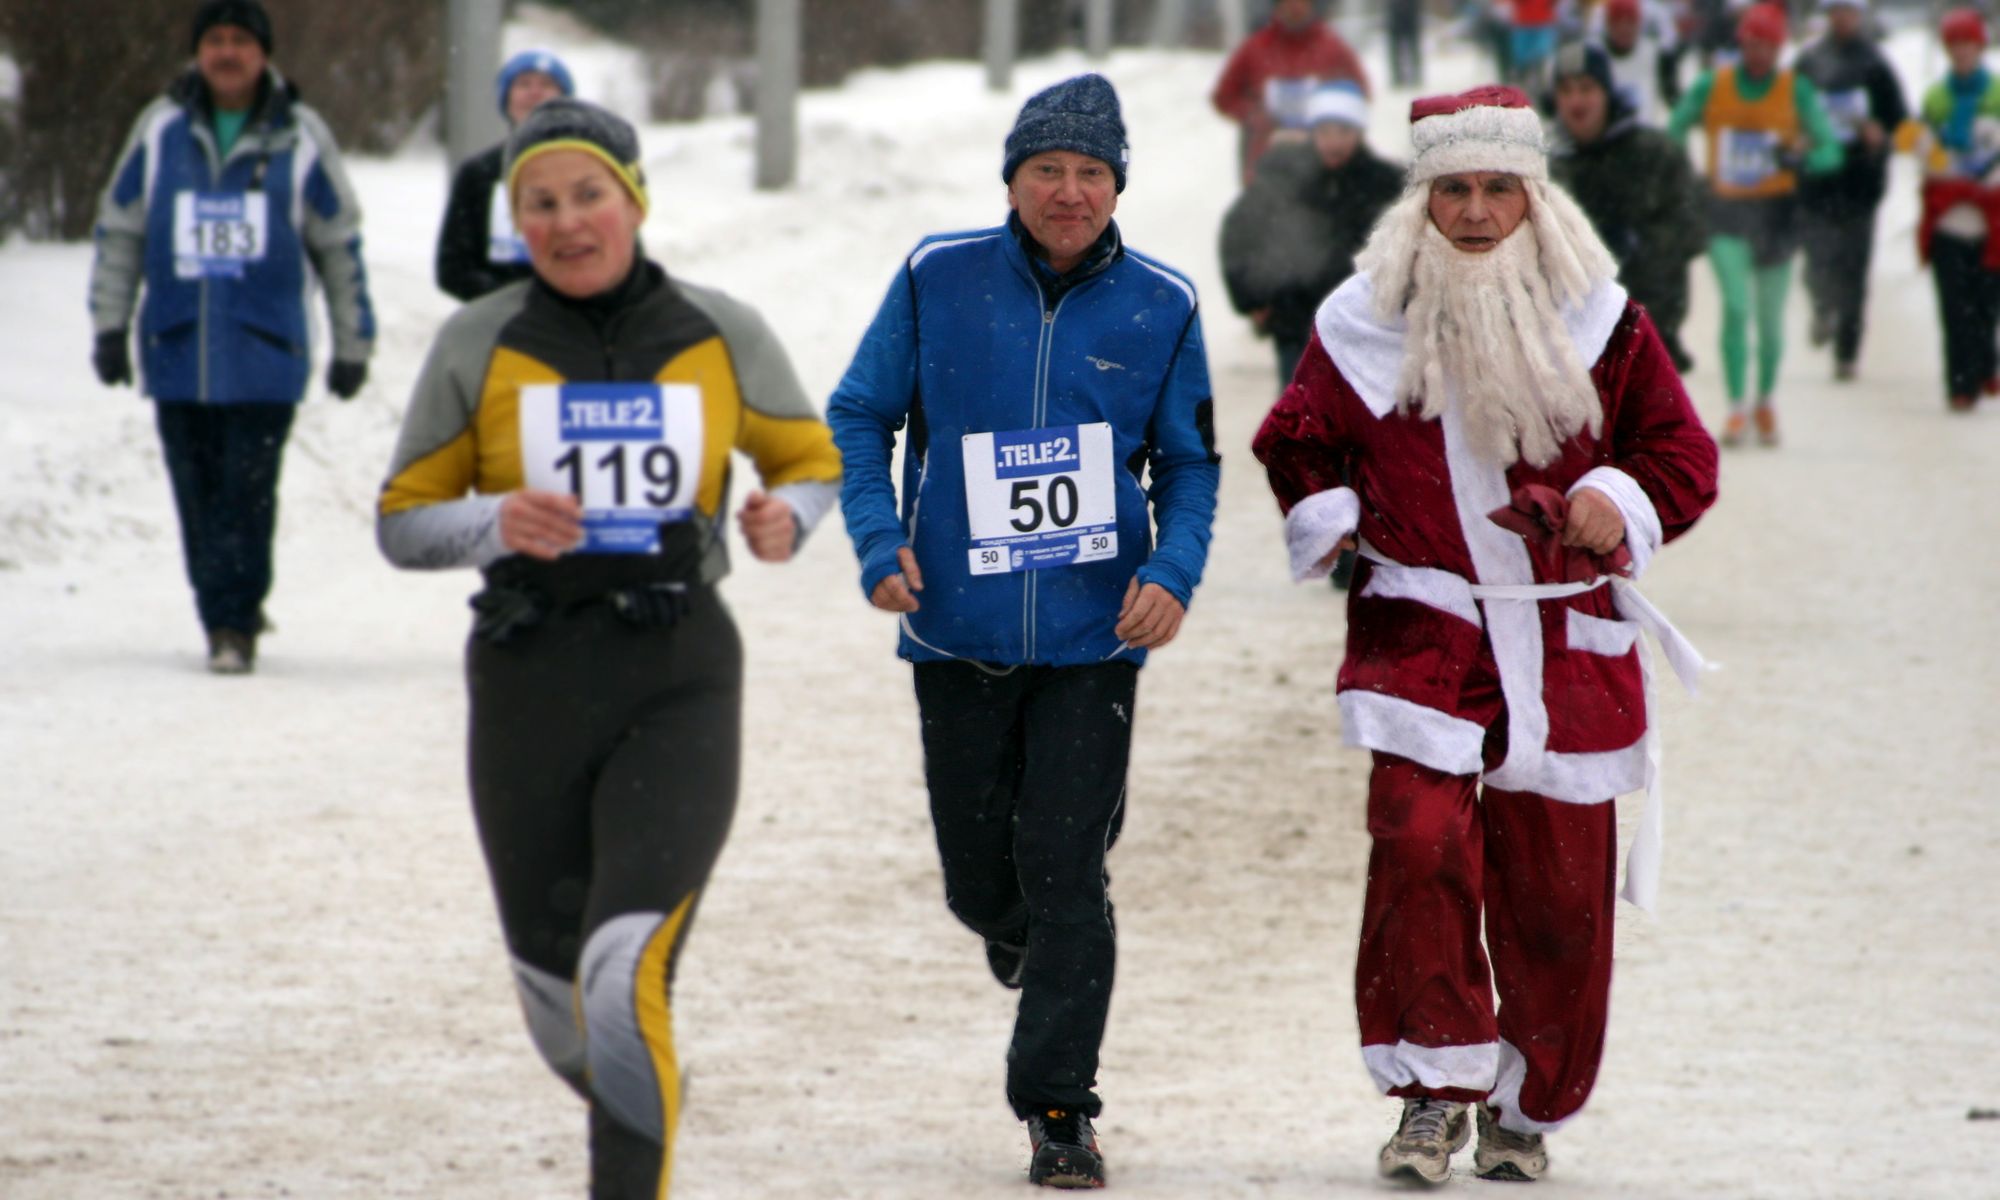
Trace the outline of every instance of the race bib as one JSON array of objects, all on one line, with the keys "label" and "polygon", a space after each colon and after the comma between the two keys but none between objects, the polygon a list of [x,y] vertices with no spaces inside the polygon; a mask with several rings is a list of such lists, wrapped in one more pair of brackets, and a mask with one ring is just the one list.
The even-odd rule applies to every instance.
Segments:
[{"label": "race bib", "polygon": [[700,491],[704,449],[702,391],[693,384],[594,383],[527,386],[520,391],[519,422],[525,481],[530,488],[575,494],[583,503],[585,539],[578,552],[606,554],[649,554],[659,550],[658,525],[689,518]]},{"label": "race bib", "polygon": [[1870,117],[1869,98],[1866,88],[1853,88],[1836,91],[1826,91],[1821,93],[1823,107],[1841,142],[1850,143],[1857,138],[1860,128]]},{"label": "race bib", "polygon": [[1118,552],[1111,427],[1103,422],[1042,429],[965,435],[962,446],[971,545],[968,551],[970,573],[978,576],[1049,568],[1113,558]]},{"label": "race bib", "polygon": [[1264,103],[1266,111],[1281,129],[1307,129],[1310,124],[1308,117],[1308,99],[1320,81],[1311,77],[1299,78],[1274,78],[1266,81],[1264,92]]},{"label": "race bib", "polygon": [[1741,188],[1753,188],[1765,182],[1778,172],[1779,136],[1773,131],[1723,128],[1718,139],[1719,149],[1718,179],[1725,185]]},{"label": "race bib", "polygon": [[247,263],[261,261],[265,256],[269,228],[267,196],[262,191],[240,192],[199,192],[183,190],[175,194],[174,243],[176,277],[183,279],[243,277]]},{"label": "race bib", "polygon": [[525,242],[520,238],[512,220],[510,200],[506,186],[503,181],[496,184],[489,208],[488,253],[490,263],[498,264],[520,264],[530,261]]}]

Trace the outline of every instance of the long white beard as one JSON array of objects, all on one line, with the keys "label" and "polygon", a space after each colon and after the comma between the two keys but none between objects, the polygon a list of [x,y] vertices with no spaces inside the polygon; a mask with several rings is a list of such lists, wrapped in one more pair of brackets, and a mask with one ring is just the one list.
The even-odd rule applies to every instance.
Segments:
[{"label": "long white beard", "polygon": [[1599,395],[1564,323],[1563,306],[1580,302],[1598,282],[1610,278],[1616,267],[1573,202],[1560,192],[1530,180],[1530,216],[1492,250],[1480,255],[1459,250],[1429,221],[1426,192],[1416,188],[1385,215],[1357,262],[1373,281],[1378,312],[1386,318],[1401,310],[1407,324],[1404,357],[1396,388],[1400,404],[1424,418],[1438,418],[1455,394],[1472,452],[1505,468],[1522,459],[1539,468],[1557,459],[1563,444],[1585,429],[1597,436],[1604,420]]}]

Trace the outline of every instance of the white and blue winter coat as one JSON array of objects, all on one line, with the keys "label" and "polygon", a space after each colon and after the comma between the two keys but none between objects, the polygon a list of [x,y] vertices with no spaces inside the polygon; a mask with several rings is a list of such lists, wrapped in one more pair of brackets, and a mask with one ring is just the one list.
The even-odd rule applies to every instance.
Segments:
[{"label": "white and blue winter coat", "polygon": [[[335,360],[366,362],[376,331],[361,258],[360,209],[329,129],[274,69],[267,68],[257,102],[226,158],[219,153],[207,88],[191,71],[142,112],[124,146],[99,206],[89,303],[99,334],[130,328],[136,308],[139,355],[145,392],[164,401],[296,403],[303,397],[311,365],[308,305],[315,278],[325,290]],[[236,276],[202,273],[176,243],[177,208],[185,224],[184,195],[230,198],[260,196],[265,225],[258,254],[245,257]]]},{"label": "white and blue winter coat", "polygon": [[[1083,264],[1059,278],[1028,252],[1016,218],[1003,227],[927,238],[908,256],[829,404],[828,418],[844,463],[843,514],[861,563],[864,595],[898,569],[897,548],[911,546],[924,579],[919,611],[904,616],[898,654],[915,662],[958,658],[1005,665],[1028,663],[1065,666],[1145,657],[1113,633],[1129,582],[1157,583],[1186,606],[1203,573],[1220,476],[1213,440],[1211,392],[1195,289],[1182,274],[1124,247],[1113,224]],[[1110,425],[1118,551],[1114,557],[1046,569],[975,575],[968,560],[970,526],[961,443],[966,436],[1096,424]],[[907,426],[899,505],[890,467],[895,434]]]}]

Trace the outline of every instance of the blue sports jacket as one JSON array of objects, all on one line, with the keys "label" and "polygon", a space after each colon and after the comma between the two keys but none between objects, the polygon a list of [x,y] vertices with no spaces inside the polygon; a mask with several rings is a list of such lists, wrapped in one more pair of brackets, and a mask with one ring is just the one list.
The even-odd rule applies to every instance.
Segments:
[{"label": "blue sports jacket", "polygon": [[[1209,379],[1194,287],[1182,274],[1124,247],[1113,224],[1089,261],[1059,279],[1027,251],[1016,217],[1003,227],[927,238],[909,255],[829,403],[828,420],[843,458],[842,509],[859,558],[864,595],[899,568],[895,551],[909,544],[924,578],[919,611],[903,616],[898,653],[915,662],[960,658],[995,664],[1077,665],[1120,659],[1141,664],[1145,652],[1126,646],[1113,631],[1130,580],[1159,584],[1186,605],[1202,576],[1219,480]],[[1045,569],[974,575],[969,562],[970,535],[961,440],[967,435],[1099,423],[1112,427],[1118,553],[1112,558]],[[907,425],[899,510],[889,468],[896,433]],[[1155,543],[1147,502],[1159,526]]]},{"label": "blue sports jacket", "polygon": [[[100,203],[90,300],[98,333],[129,328],[138,303],[138,342],[145,391],[160,401],[296,402],[303,398],[311,363],[308,304],[315,278],[326,290],[335,359],[366,362],[376,333],[360,252],[360,210],[327,126],[271,67],[257,104],[226,158],[218,154],[206,88],[195,73],[182,77],[136,121]],[[176,205],[181,194],[263,195],[269,222],[261,255],[245,263],[240,277],[200,276],[176,269]]]}]

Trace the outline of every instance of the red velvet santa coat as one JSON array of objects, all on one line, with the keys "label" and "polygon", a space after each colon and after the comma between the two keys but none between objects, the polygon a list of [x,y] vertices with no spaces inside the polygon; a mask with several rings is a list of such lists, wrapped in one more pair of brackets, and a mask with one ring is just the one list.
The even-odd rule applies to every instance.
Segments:
[{"label": "red velvet santa coat", "polygon": [[1405,344],[1402,320],[1384,324],[1373,312],[1371,281],[1357,274],[1327,299],[1294,380],[1270,412],[1252,445],[1286,516],[1295,574],[1303,576],[1349,531],[1394,567],[1362,560],[1349,593],[1347,652],[1337,685],[1346,743],[1402,756],[1455,775],[1480,773],[1485,731],[1461,703],[1463,687],[1487,640],[1501,677],[1509,727],[1505,759],[1485,776],[1490,785],[1580,803],[1599,802],[1644,786],[1647,715],[1635,623],[1621,618],[1610,586],[1555,600],[1474,599],[1469,586],[1556,583],[1551,571],[1535,565],[1522,538],[1488,519],[1521,486],[1540,483],[1567,494],[1580,485],[1596,486],[1618,504],[1637,576],[1657,547],[1689,529],[1716,498],[1717,453],[1649,319],[1616,284],[1605,283],[1566,316],[1566,329],[1596,384],[1605,415],[1600,437],[1580,432],[1545,469],[1477,459],[1465,441],[1455,400],[1440,419],[1424,419],[1398,408],[1393,395]]}]

